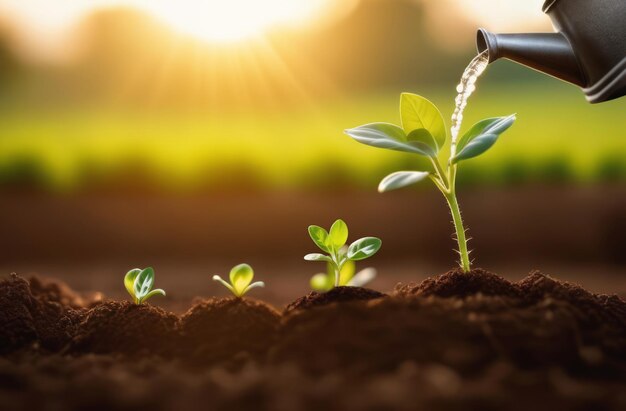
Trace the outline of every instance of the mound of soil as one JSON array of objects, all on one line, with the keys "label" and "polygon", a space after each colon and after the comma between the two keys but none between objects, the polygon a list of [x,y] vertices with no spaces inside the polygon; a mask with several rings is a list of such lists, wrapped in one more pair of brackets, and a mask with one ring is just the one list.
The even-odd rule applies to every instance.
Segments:
[{"label": "mound of soil", "polygon": [[281,338],[273,353],[275,362],[294,362],[304,369],[317,374],[341,371],[355,373],[389,371],[408,361],[424,364],[442,364],[464,375],[480,373],[495,362],[507,361],[524,370],[556,366],[568,371],[586,375],[595,374],[613,378],[626,375],[626,304],[617,297],[596,296],[576,286],[554,280],[537,272],[518,283],[512,283],[496,275],[479,269],[467,274],[455,271],[425,281],[419,285],[399,286],[392,297],[373,301],[344,303],[339,306],[325,306],[285,318],[281,333]]},{"label": "mound of soil", "polygon": [[206,300],[195,305],[186,313],[182,316],[180,324],[181,340],[181,356],[188,357],[195,365],[219,364],[240,364],[248,360],[264,361],[266,353],[275,341],[280,321],[280,314],[272,307],[264,303],[246,298],[215,298]]},{"label": "mound of soil", "polygon": [[6,354],[25,349],[40,349],[50,351],[57,351],[67,344],[70,340],[78,321],[79,314],[65,302],[73,301],[78,298],[76,294],[72,293],[66,285],[59,283],[49,286],[39,279],[34,278],[28,281],[12,273],[8,279],[0,282],[0,354]]},{"label": "mound of soil", "polygon": [[84,313],[70,346],[70,353],[95,353],[99,354],[108,353],[127,355],[143,354],[148,355],[171,355],[178,339],[177,329],[178,317],[159,308],[146,304],[137,305],[128,301],[119,302],[113,301],[108,301],[100,304]]},{"label": "mound of soil", "polygon": [[[468,409],[491,410],[625,410],[626,400],[626,302],[615,296],[595,295],[579,287],[536,272],[516,283],[480,269],[465,274],[455,270],[417,284],[399,285],[391,295],[345,286],[324,294],[312,293],[290,304],[283,314],[261,302],[245,299],[208,299],[197,304],[180,317],[152,306],[110,301],[96,304],[50,282],[28,282],[16,276],[0,283],[0,409],[81,409],[222,410],[272,409],[281,410],[455,410]],[[51,353],[65,347],[63,355]]]},{"label": "mound of soil", "polygon": [[286,306],[284,313],[289,313],[298,310],[302,310],[334,303],[343,303],[353,301],[365,301],[384,297],[387,295],[377,291],[360,287],[354,287],[340,286],[323,293],[312,291],[308,295],[301,297]]},{"label": "mound of soil", "polygon": [[418,285],[412,284],[404,286],[400,284],[395,288],[395,294],[403,296],[435,296],[445,298],[462,298],[477,294],[479,293],[486,296],[495,296],[516,298],[520,298],[522,295],[519,289],[512,283],[502,277],[482,269],[478,268],[466,273],[459,269],[452,270],[443,275],[434,277],[428,278]]}]

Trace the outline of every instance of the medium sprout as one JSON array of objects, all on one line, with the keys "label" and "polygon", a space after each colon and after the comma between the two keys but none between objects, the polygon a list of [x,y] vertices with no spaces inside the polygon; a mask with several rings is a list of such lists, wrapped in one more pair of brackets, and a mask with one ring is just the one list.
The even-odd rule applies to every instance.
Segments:
[{"label": "medium sprout", "polygon": [[158,295],[166,296],[165,290],[159,289],[152,289],[154,282],[155,273],[153,267],[148,267],[144,269],[135,268],[131,270],[125,275],[124,284],[126,289],[133,299],[134,304],[141,304],[153,296]]},{"label": "medium sprout", "polygon": [[213,280],[219,282],[231,291],[238,298],[242,297],[250,290],[257,287],[263,287],[265,286],[264,282],[260,281],[252,283],[254,276],[254,272],[251,266],[247,264],[239,264],[231,269],[229,276],[230,283],[227,282],[218,275],[213,275]]},{"label": "medium sprout", "polygon": [[[372,256],[380,249],[382,242],[379,238],[373,237],[366,237],[356,240],[348,247],[345,246],[348,238],[348,228],[346,224],[343,220],[339,219],[334,222],[329,231],[321,227],[314,225],[309,226],[308,231],[311,238],[318,247],[327,254],[313,253],[305,255],[304,259],[308,261],[323,261],[328,263],[331,269],[329,275],[332,280],[330,289],[341,285],[341,273],[345,265],[350,261],[356,261],[363,260]],[[321,281],[319,276],[317,281]]]}]

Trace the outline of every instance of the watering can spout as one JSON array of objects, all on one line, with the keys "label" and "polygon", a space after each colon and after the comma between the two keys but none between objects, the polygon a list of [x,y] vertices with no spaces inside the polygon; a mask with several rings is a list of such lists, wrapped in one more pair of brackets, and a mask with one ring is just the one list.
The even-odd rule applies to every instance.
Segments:
[{"label": "watering can spout", "polygon": [[479,53],[488,50],[489,63],[501,58],[506,58],[562,80],[572,83],[581,87],[587,87],[587,81],[578,61],[573,48],[567,38],[561,33],[499,34],[495,34],[483,29],[478,29],[476,42]]},{"label": "watering can spout", "polygon": [[626,0],[545,0],[542,11],[550,17],[555,29],[554,33],[510,34],[494,34],[480,28],[477,34],[477,47],[480,52],[488,50],[490,63],[500,58],[506,58],[535,69],[539,71],[579,86],[590,103],[599,103],[626,96],[626,17]]}]

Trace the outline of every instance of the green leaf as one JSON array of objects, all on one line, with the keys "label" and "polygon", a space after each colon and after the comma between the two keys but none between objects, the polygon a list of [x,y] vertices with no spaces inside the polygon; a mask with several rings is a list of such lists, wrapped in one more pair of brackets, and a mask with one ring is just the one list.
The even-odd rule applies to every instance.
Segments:
[{"label": "green leaf", "polygon": [[350,260],[357,261],[365,259],[374,255],[380,248],[382,244],[381,240],[375,237],[366,237],[358,240],[351,244],[349,248],[347,256]]},{"label": "green leaf", "polygon": [[330,251],[326,244],[329,233],[324,228],[314,225],[310,225],[308,229],[309,234],[314,243],[322,250],[326,252]]},{"label": "green leaf", "polygon": [[453,163],[475,157],[485,152],[496,142],[499,135],[508,129],[515,121],[515,114],[509,116],[485,119],[480,121],[472,126],[457,143],[458,154],[452,160]]},{"label": "green leaf", "polygon": [[137,303],[134,288],[135,280],[137,276],[142,270],[138,268],[136,268],[127,272],[127,273],[124,278],[124,284],[127,291],[131,296],[132,297],[134,302]]},{"label": "green leaf", "polygon": [[247,264],[239,264],[231,269],[229,277],[232,287],[235,291],[237,296],[242,296],[245,292],[246,288],[250,285],[254,277],[254,273],[252,267]]},{"label": "green leaf", "polygon": [[401,93],[400,110],[402,122],[402,127],[407,134],[416,129],[426,129],[431,133],[438,147],[435,151],[444,146],[447,133],[444,120],[439,110],[434,104],[424,97],[410,93]]},{"label": "green leaf", "polygon": [[310,284],[311,288],[315,291],[321,292],[325,292],[333,288],[333,281],[331,277],[324,273],[318,273],[311,277]]},{"label": "green leaf", "polygon": [[381,181],[378,187],[378,192],[385,192],[401,188],[418,182],[426,178],[429,174],[428,172],[408,171],[399,171],[388,175]]},{"label": "green leaf", "polygon": [[432,148],[426,144],[420,141],[408,141],[405,133],[400,127],[387,123],[373,123],[347,130],[344,132],[360,143],[376,147],[417,154],[427,156],[431,156],[432,152]]},{"label": "green leaf", "polygon": [[339,219],[334,222],[329,231],[329,234],[326,243],[327,245],[335,250],[337,250],[344,246],[347,240],[348,236],[348,228],[346,223],[343,220]]},{"label": "green leaf", "polygon": [[154,270],[151,266],[144,269],[136,276],[133,289],[134,289],[135,296],[140,303],[144,298],[151,290],[154,282]]},{"label": "green leaf", "polygon": [[262,281],[259,281],[255,282],[246,287],[242,294],[243,295],[253,288],[263,288],[265,285],[266,284]]},{"label": "green leaf", "polygon": [[166,294],[164,290],[160,289],[155,289],[151,291],[143,297],[142,302],[145,301],[146,301],[150,298],[156,295],[166,296]]},{"label": "green leaf", "polygon": [[492,134],[482,134],[474,139],[465,146],[463,150],[452,159],[453,164],[458,162],[462,160],[466,160],[478,156],[486,151],[495,144],[498,138],[498,135]]},{"label": "green leaf", "polygon": [[307,261],[323,261],[330,262],[333,260],[328,256],[323,254],[317,253],[312,253],[305,255],[304,258]]},{"label": "green leaf", "polygon": [[407,136],[407,141],[412,142],[420,142],[424,144],[430,150],[428,155],[435,158],[439,150],[437,143],[431,133],[425,128],[422,128],[411,131]]}]

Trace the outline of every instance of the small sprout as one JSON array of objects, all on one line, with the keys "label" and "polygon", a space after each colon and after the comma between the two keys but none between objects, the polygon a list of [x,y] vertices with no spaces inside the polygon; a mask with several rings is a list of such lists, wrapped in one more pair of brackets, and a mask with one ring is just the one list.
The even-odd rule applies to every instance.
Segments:
[{"label": "small sprout", "polygon": [[242,297],[250,290],[257,287],[263,287],[265,286],[264,282],[260,281],[252,283],[254,276],[254,272],[251,266],[247,264],[239,264],[231,269],[229,277],[230,279],[230,284],[224,280],[218,275],[213,275],[213,280],[219,282],[231,291],[238,298]]},{"label": "small sprout", "polygon": [[155,295],[160,295],[165,296],[166,294],[164,290],[160,289],[156,289],[152,290],[155,275],[154,270],[151,266],[147,268],[143,269],[136,268],[131,270],[125,275],[124,282],[125,287],[133,299],[135,304],[141,304],[150,298]]},{"label": "small sprout", "polygon": [[[355,273],[356,264],[353,260],[348,260],[341,269],[339,277],[339,286],[347,286],[360,287],[364,286],[370,282],[376,277],[377,273],[376,269],[369,267]],[[310,285],[313,290],[320,292],[324,292],[328,291],[334,287],[334,280],[335,276],[334,272],[334,268],[331,263],[327,263],[327,272],[315,274],[310,281]]]},{"label": "small sprout", "polygon": [[[380,248],[383,242],[375,237],[365,237],[357,240],[346,248],[346,244],[348,237],[348,228],[344,220],[338,219],[333,224],[328,232],[322,227],[311,225],[308,229],[310,237],[319,248],[327,254],[315,253],[308,254],[303,258],[308,261],[323,261],[328,263],[329,274],[317,274],[311,280],[312,289],[326,290],[342,285],[363,285],[375,276],[370,270],[361,276],[354,274],[354,264],[350,272],[346,264],[372,257]],[[350,283],[354,278],[355,282]],[[368,281],[363,282],[364,278]]]},{"label": "small sprout", "polygon": [[[442,193],[449,206],[455,228],[460,257],[460,264],[464,272],[469,272],[471,268],[466,234],[456,194],[456,179],[459,163],[481,155],[494,145],[501,134],[512,126],[516,118],[514,114],[509,116],[484,119],[473,126],[461,137],[457,139],[456,130],[451,131],[452,137],[448,140],[444,119],[436,106],[425,98],[415,94],[403,93],[400,101],[401,126],[385,123],[373,123],[346,130],[346,134],[361,143],[375,147],[411,153],[419,156],[426,161],[422,163],[423,170],[397,171],[387,176],[379,183],[378,192],[385,192],[401,188],[429,178]],[[446,141],[449,141],[449,152],[441,151]],[[449,158],[441,158],[441,153],[447,154]]]}]

